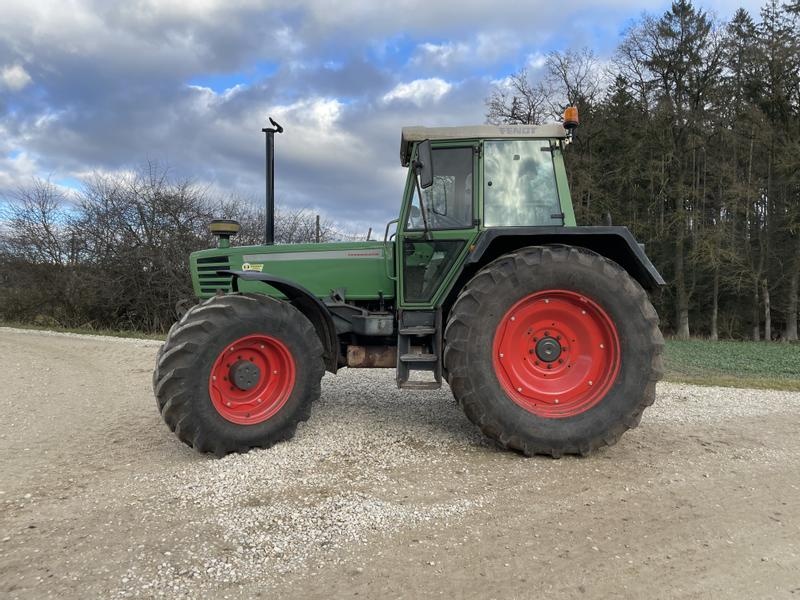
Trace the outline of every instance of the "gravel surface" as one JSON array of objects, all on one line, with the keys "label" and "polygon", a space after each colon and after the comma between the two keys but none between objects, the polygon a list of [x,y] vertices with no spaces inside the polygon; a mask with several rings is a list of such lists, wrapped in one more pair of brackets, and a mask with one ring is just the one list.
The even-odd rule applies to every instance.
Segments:
[{"label": "gravel surface", "polygon": [[800,393],[741,390],[661,383],[656,405],[646,412],[640,428],[625,435],[618,445],[583,459],[528,459],[496,449],[466,420],[447,389],[431,393],[397,391],[391,370],[346,371],[324,378],[322,398],[293,441],[269,449],[217,460],[186,449],[161,423],[150,388],[151,367],[160,342],[0,328],[0,369],[7,381],[0,396],[2,472],[0,480],[0,596],[12,598],[160,597],[195,598],[466,597],[470,598],[601,597],[800,597],[800,453],[797,442]]}]

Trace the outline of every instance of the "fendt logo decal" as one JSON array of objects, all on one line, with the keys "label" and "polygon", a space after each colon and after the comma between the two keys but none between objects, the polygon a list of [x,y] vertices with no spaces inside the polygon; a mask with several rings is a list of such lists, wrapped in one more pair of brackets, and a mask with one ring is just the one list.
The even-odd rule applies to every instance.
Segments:
[{"label": "fendt logo decal", "polygon": [[248,262],[244,262],[242,266],[242,270],[245,271],[253,271],[262,272],[263,268],[263,264],[252,264]]}]

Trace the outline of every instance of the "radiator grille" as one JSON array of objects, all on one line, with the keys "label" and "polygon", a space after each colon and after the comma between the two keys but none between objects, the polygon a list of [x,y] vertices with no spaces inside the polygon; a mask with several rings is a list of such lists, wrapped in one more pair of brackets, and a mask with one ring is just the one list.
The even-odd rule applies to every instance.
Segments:
[{"label": "radiator grille", "polygon": [[231,277],[219,275],[215,271],[222,270],[228,270],[230,267],[229,258],[226,254],[208,257],[198,258],[196,266],[201,293],[206,294],[214,294],[220,291],[224,292],[229,292],[231,288]]}]

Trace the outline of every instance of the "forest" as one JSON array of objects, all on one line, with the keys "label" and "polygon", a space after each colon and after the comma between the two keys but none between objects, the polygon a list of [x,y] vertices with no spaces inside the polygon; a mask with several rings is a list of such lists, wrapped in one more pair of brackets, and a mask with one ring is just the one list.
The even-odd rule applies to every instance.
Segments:
[{"label": "forest", "polygon": [[[654,299],[665,331],[679,338],[798,340],[798,296],[800,285],[800,0],[785,4],[770,0],[755,17],[740,9],[724,23],[686,0],[678,0],[663,15],[644,15],[628,27],[611,59],[600,60],[591,49],[575,49],[547,54],[543,75],[524,68],[487,90],[486,119],[489,123],[535,124],[558,119],[567,105],[578,106],[581,122],[566,156],[578,224],[621,224],[630,228],[669,283]],[[263,232],[264,214],[244,200],[211,198],[206,190],[152,162],[133,174],[91,176],[69,202],[61,189],[45,180],[35,180],[7,198],[0,219],[0,320],[50,326],[165,331],[174,319],[174,303],[192,294],[186,258],[191,251],[213,245],[205,226],[214,217],[236,218],[244,224],[238,243],[259,243]],[[276,231],[278,243],[354,238],[309,211],[283,209],[277,214]]]},{"label": "forest", "polygon": [[566,156],[577,220],[581,224],[612,224],[629,226],[669,283],[656,299],[664,330],[682,339],[690,336],[759,340],[798,340],[798,290],[800,282],[800,1],[784,4],[772,0],[754,17],[741,8],[724,24],[686,0],[679,0],[662,16],[645,16],[628,28],[612,59],[604,64],[588,49],[549,53],[544,76],[535,81],[524,68],[494,88],[487,99],[487,120],[492,123],[542,123],[559,116],[567,104],[577,105],[582,123]]}]

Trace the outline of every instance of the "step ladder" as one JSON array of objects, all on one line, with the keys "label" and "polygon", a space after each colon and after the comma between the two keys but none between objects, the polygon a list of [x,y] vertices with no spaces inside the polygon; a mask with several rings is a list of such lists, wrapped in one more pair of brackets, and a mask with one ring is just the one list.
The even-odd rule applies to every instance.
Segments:
[{"label": "step ladder", "polygon": [[[396,379],[398,388],[416,390],[431,390],[441,388],[442,380],[442,342],[441,309],[435,310],[401,310],[398,321],[397,375]],[[409,380],[411,373],[416,371],[429,372],[433,375],[433,380]]]}]

